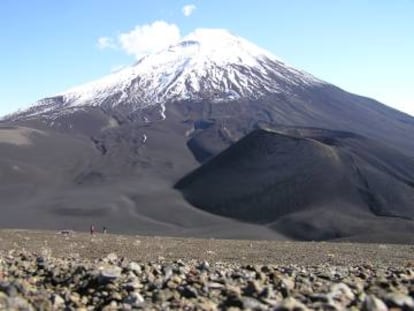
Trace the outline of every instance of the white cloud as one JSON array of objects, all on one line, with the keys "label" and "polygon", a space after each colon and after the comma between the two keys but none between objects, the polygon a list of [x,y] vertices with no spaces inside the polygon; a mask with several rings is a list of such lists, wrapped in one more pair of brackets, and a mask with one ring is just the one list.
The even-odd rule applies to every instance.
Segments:
[{"label": "white cloud", "polygon": [[138,25],[132,30],[125,33],[121,33],[118,37],[120,48],[128,54],[133,55],[138,59],[142,57],[143,55],[160,50],[180,40],[180,31],[177,25],[168,23],[164,21],[156,21],[151,24]]},{"label": "white cloud", "polygon": [[114,48],[116,48],[116,44],[114,42],[112,38],[106,37],[99,37],[98,40],[97,45],[99,49]]},{"label": "white cloud", "polygon": [[189,4],[182,7],[182,13],[185,14],[183,15],[187,17],[189,16],[196,10],[196,6],[193,4]]}]

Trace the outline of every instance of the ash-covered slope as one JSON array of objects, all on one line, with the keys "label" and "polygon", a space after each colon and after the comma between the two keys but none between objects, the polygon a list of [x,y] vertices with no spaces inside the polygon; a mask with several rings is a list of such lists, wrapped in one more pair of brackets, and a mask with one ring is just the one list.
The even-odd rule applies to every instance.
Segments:
[{"label": "ash-covered slope", "polygon": [[[201,211],[185,201],[179,191],[174,190],[174,184],[186,175],[256,129],[274,129],[278,131],[283,128],[302,133],[304,127],[322,128],[332,131],[345,131],[378,143],[383,147],[363,146],[365,155],[382,158],[386,156],[390,164],[387,171],[400,176],[395,163],[414,156],[414,118],[369,99],[348,93],[307,73],[290,67],[266,51],[241,38],[222,30],[203,30],[196,31],[169,48],[144,57],[134,65],[104,78],[39,101],[28,109],[6,117],[0,123],[0,226],[17,227],[54,228],[69,227],[76,229],[87,228],[90,223],[104,224],[119,232],[227,237],[280,238],[278,230],[286,231],[278,224],[247,224]],[[314,165],[312,161],[303,161],[304,169],[309,169],[321,185],[333,187],[338,180],[327,183],[335,176],[325,176],[323,172],[326,163],[334,172],[337,164],[330,160],[325,163],[324,146],[307,142],[299,145],[307,147],[321,166]],[[315,190],[315,196],[322,212],[329,212],[321,198],[329,194],[329,199],[348,197],[338,189],[329,191]],[[403,207],[410,198],[410,191],[393,192]],[[283,223],[293,223],[289,230],[302,227],[302,219],[296,214],[295,222],[291,219]],[[239,219],[257,223],[257,218],[247,219],[234,215]],[[275,210],[277,222],[285,216]],[[293,174],[299,174],[298,168],[289,166]],[[299,234],[287,232],[290,236],[303,237]],[[348,184],[342,189],[356,189]],[[227,183],[221,190],[227,194]],[[380,210],[388,210],[382,202]],[[252,180],[259,175],[252,171]],[[360,179],[348,179],[349,184]],[[341,232],[342,236],[349,236],[348,232]],[[209,183],[197,181],[208,187]]]},{"label": "ash-covered slope", "polygon": [[278,231],[300,239],[327,239],[357,236],[361,237],[375,233],[384,237],[397,231],[414,234],[414,211],[412,203],[414,199],[414,160],[382,144],[351,133],[308,128],[279,128],[278,132],[259,130],[253,132],[178,182],[176,187],[182,191],[187,200],[195,206],[212,213],[249,222],[264,224]]},{"label": "ash-covered slope", "polygon": [[145,132],[152,138],[145,143],[141,139],[134,126],[129,125],[105,132],[105,143],[100,142],[75,132],[63,133],[44,126],[41,130],[18,126],[0,126],[0,228],[66,229],[86,231],[93,222],[99,231],[104,225],[112,232],[135,234],[196,236],[209,237],[213,236],[226,237],[278,239],[283,237],[276,232],[260,226],[240,223],[234,220],[223,218],[198,210],[186,202],[179,193],[172,189],[173,180],[196,165],[189,151],[184,152],[185,140],[175,133],[166,133],[156,127]]}]

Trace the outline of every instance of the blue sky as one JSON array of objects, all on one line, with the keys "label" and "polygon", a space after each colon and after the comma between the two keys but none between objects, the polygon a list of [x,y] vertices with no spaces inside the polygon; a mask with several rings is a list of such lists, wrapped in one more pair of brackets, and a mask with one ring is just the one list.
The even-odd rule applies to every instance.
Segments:
[{"label": "blue sky", "polygon": [[[291,65],[309,72],[348,91],[376,99],[388,105],[414,115],[414,0],[315,0],[311,1],[285,0],[191,0],[187,1],[157,0],[39,0],[28,1],[0,0],[0,115],[25,107],[39,99],[59,93],[69,88],[100,77],[118,68],[134,63],[139,53],[189,33],[196,28],[225,28],[269,50]],[[154,32],[153,26],[156,21],[167,27]],[[183,12],[185,5],[189,7]]]}]

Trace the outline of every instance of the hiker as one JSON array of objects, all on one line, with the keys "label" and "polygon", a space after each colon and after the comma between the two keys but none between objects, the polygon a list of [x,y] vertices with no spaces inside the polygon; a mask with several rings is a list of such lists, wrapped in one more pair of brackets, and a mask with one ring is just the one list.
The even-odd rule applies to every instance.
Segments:
[{"label": "hiker", "polygon": [[95,225],[93,224],[91,224],[90,229],[90,234],[93,235],[95,234]]},{"label": "hiker", "polygon": [[103,233],[106,234],[107,233],[107,229],[104,225],[103,229]]}]

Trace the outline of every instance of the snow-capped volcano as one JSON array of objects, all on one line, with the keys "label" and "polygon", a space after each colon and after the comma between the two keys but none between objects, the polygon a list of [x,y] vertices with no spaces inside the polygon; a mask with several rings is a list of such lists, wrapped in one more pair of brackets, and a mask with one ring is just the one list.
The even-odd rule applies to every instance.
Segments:
[{"label": "snow-capped volcano", "polygon": [[412,205],[414,198],[414,118],[387,107],[374,100],[352,94],[287,65],[268,52],[243,39],[223,30],[202,30],[192,33],[165,49],[146,56],[130,67],[98,80],[39,101],[30,108],[0,120],[0,227],[55,229],[67,227],[82,231],[92,223],[109,224],[112,231],[156,235],[250,238],[278,238],[282,234],[297,239],[348,239],[366,241],[395,241],[396,227],[401,229],[401,242],[414,235],[414,212]]},{"label": "snow-capped volcano", "polygon": [[291,88],[323,83],[307,73],[288,66],[269,52],[260,48],[246,40],[221,29],[198,29],[185,37],[179,42],[161,51],[145,56],[132,66],[95,81],[73,88],[54,97],[41,100],[24,112],[25,117],[59,111],[60,113],[86,106],[103,106],[112,108],[120,104],[130,106],[134,110],[156,104],[160,104],[164,110],[164,104],[172,101],[187,100],[200,100],[205,99],[215,102],[242,98],[255,99],[267,94],[282,93],[291,93]]}]

